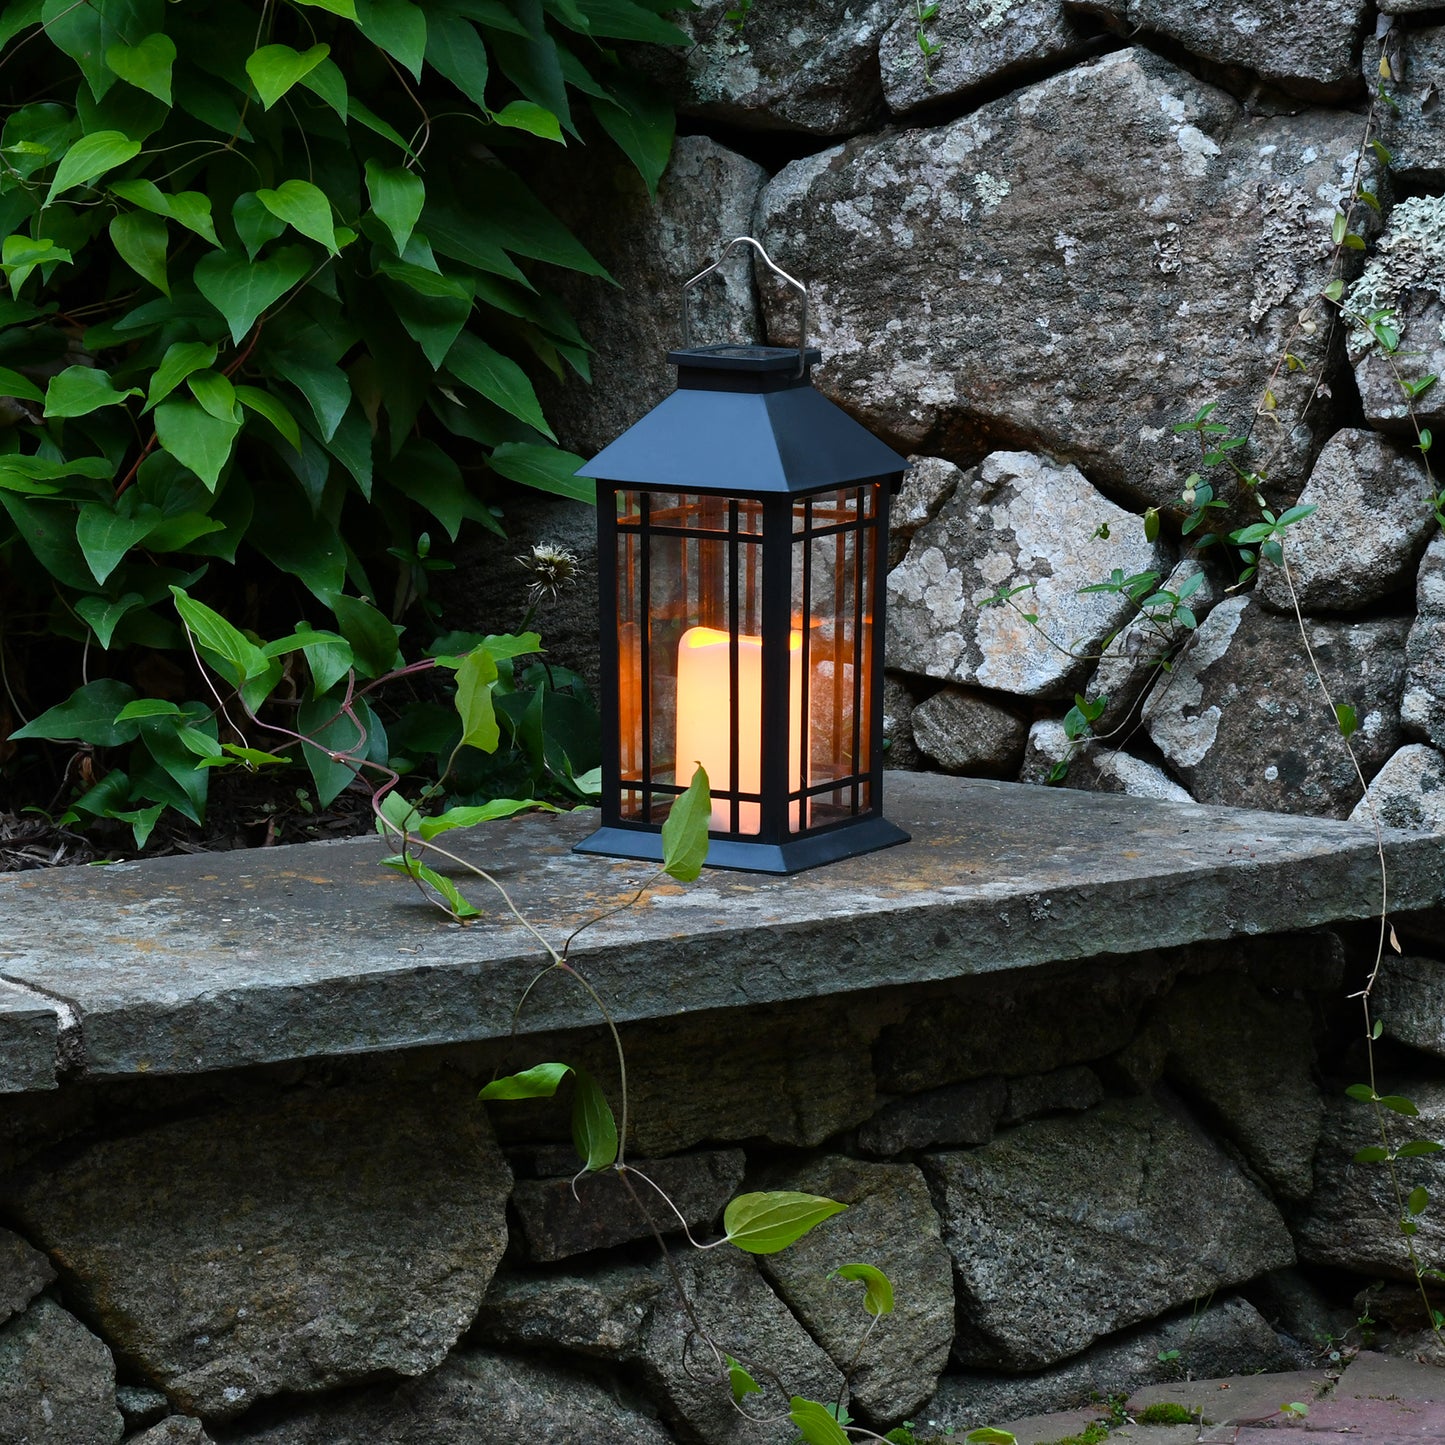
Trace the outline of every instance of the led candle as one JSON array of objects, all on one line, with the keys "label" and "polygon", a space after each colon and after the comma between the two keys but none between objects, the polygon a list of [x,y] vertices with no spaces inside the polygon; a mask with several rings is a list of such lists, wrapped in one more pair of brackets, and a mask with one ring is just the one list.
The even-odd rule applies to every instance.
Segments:
[{"label": "led candle", "polygon": [[[700,625],[683,632],[678,649],[676,743],[677,776],[681,781],[689,777],[696,762],[707,771],[713,793],[710,830],[727,832],[731,829],[731,800],[717,795],[735,791],[755,794],[761,791],[762,705],[762,638],[743,634],[737,638],[737,709],[738,779],[735,785],[731,773],[730,741],[731,733],[730,644],[728,632]],[[802,670],[802,633],[794,628],[790,637],[790,719],[788,745],[788,785],[791,792],[800,786]],[[743,801],[739,806],[739,833],[756,835],[760,830],[760,804]],[[798,804],[790,807],[790,827],[798,827]]]}]

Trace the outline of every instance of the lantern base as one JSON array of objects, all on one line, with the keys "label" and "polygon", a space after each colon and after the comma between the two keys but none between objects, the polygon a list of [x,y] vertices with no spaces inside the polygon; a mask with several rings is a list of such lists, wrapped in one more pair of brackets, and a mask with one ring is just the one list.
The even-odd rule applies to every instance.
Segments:
[{"label": "lantern base", "polygon": [[[909,841],[909,834],[881,817],[850,823],[779,845],[711,837],[703,866],[770,874],[790,874]],[[656,862],[663,861],[660,831],[606,825],[573,847],[573,852]]]}]

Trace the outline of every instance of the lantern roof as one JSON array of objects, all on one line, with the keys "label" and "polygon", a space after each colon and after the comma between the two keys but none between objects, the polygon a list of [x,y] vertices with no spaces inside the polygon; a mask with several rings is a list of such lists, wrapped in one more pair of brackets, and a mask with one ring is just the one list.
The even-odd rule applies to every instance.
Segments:
[{"label": "lantern roof", "polygon": [[667,360],[678,367],[678,388],[579,470],[576,475],[672,490],[722,492],[733,494],[806,493],[859,481],[901,474],[907,464],[903,458],[812,387],[809,369],[822,358],[817,349],[725,345],[673,351]]}]

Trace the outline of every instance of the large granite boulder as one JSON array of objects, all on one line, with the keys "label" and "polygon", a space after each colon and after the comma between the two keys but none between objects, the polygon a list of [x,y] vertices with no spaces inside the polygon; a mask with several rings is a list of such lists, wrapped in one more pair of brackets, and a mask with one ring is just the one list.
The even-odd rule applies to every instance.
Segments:
[{"label": "large granite boulder", "polygon": [[1416,595],[1418,612],[1406,643],[1407,672],[1401,706],[1402,723],[1409,733],[1427,740],[1437,748],[1445,748],[1445,536],[1436,536],[1427,550],[1418,573]]},{"label": "large granite boulder", "polygon": [[1201,3],[1197,0],[1067,0],[1074,9],[1122,19],[1130,33],[1144,32],[1165,36],[1207,60],[1256,72],[1263,80],[1294,95],[1323,100],[1345,100],[1360,89],[1358,70],[1361,42],[1371,7],[1367,0],[1283,0],[1266,14],[1247,6],[1229,6]]},{"label": "large granite boulder", "polygon": [[[1322,450],[1298,503],[1316,507],[1315,512],[1289,528],[1282,550],[1301,610],[1310,613],[1354,612],[1379,601],[1414,581],[1417,563],[1437,525],[1424,499],[1429,489],[1427,475],[1418,457],[1373,432],[1348,428],[1336,434]],[[1266,607],[1293,615],[1294,605],[1283,566],[1262,560],[1255,595]]]},{"label": "large granite boulder", "polygon": [[[1445,71],[1445,25],[1409,29],[1396,25],[1387,38],[1385,50],[1392,73],[1384,85],[1394,103],[1378,108],[1381,139],[1391,153],[1390,170],[1400,179],[1411,186],[1438,187],[1445,181],[1445,141],[1438,114],[1440,78]],[[1388,15],[1439,8],[1435,0],[1382,0],[1379,9]],[[1379,47],[1365,45],[1363,60],[1366,84],[1375,85],[1379,67]]]},{"label": "large granite boulder", "polygon": [[[905,450],[939,452],[967,461],[1000,447],[1029,447],[1077,462],[1093,480],[1148,502],[1173,506],[1197,448],[1172,428],[1213,400],[1217,419],[1241,430],[1251,422],[1285,338],[1307,369],[1274,379],[1281,427],[1264,430],[1258,454],[1280,496],[1301,485],[1331,416],[1318,400],[1304,413],[1326,354],[1328,309],[1320,302],[1314,332],[1293,336],[1299,316],[1330,278],[1330,217],[1348,191],[1359,135],[1355,116],[1314,112],[1281,118],[1249,117],[1236,101],[1146,51],[1132,48],[1061,73],[941,126],[864,138],[791,163],[767,184],[757,213],[761,235],[782,266],[807,281],[814,301],[812,335],[827,359],[816,375],[819,388]],[[765,285],[770,332],[781,340],[797,329],[792,305]]]},{"label": "large granite boulder", "polygon": [[[888,107],[902,116],[938,102],[961,102],[982,89],[1027,78],[1031,72],[1058,65],[1084,53],[1090,37],[1068,12],[1063,0],[972,0],[968,3],[941,5],[930,20],[921,26],[913,6],[904,7],[879,41],[878,60]],[[926,57],[918,39],[919,29],[939,52]]]},{"label": "large granite boulder", "polygon": [[508,1271],[497,1275],[485,1296],[470,1339],[523,1350],[565,1351],[611,1359],[629,1358],[636,1354],[643,1329],[656,1297],[669,1284],[661,1267],[624,1262],[579,1272]]},{"label": "large granite boulder", "polygon": [[1367,790],[1368,798],[1362,798],[1349,815],[1350,821],[1369,825],[1373,814],[1382,826],[1445,834],[1445,754],[1425,744],[1407,744],[1396,752],[1370,782]]},{"label": "large granite boulder", "polygon": [[[1360,796],[1355,770],[1315,676],[1294,618],[1273,614],[1243,595],[1217,605],[1176,661],[1167,685],[1152,692],[1141,713],[1149,733],[1171,768],[1199,802],[1346,817]],[[1310,645],[1335,702],[1353,707],[1359,726],[1351,741],[1367,781],[1401,742],[1399,720],[1408,620],[1387,617],[1355,623],[1305,619]]]},{"label": "large granite boulder", "polygon": [[66,1261],[68,1283],[115,1347],[187,1412],[222,1418],[238,1414],[259,1398],[286,1392],[311,1392],[389,1372],[416,1376],[439,1365],[473,1317],[506,1243],[505,1207],[511,1176],[468,1089],[302,1089],[267,1103],[249,1102],[107,1138],[32,1164],[11,1185],[7,1204],[30,1234]]},{"label": "large granite boulder", "polygon": [[888,1157],[912,1150],[984,1143],[990,1139],[1009,1098],[1009,1086],[1000,1076],[948,1085],[890,1101],[856,1132],[857,1147],[866,1154]]},{"label": "large granite boulder", "polygon": [[1270,1200],[1188,1118],[1150,1098],[1108,1102],[1084,1114],[1026,1124],[973,1151],[928,1155],[923,1162],[942,1212],[944,1239],[953,1257],[960,1311],[954,1357],[965,1367],[1034,1371],[1073,1356],[1109,1333],[1293,1262],[1294,1250],[1284,1222]]},{"label": "large granite boulder", "polygon": [[[706,1445],[791,1445],[797,1434],[786,1418],[787,1398],[796,1394],[827,1403],[838,1400],[844,1378],[830,1359],[767,1284],[753,1259],[728,1245],[709,1252],[683,1251],[674,1260],[680,1282],[690,1301],[690,1312],[670,1289],[659,1296],[642,1345],[641,1364],[645,1381],[686,1437]],[[764,1389],[762,1395],[749,1395],[742,1415],[734,1408],[725,1363],[728,1354],[744,1365]]]},{"label": "large granite boulder", "polygon": [[[1369,1276],[1385,1276],[1412,1281],[1415,1277],[1399,1222],[1400,1214],[1388,1171],[1380,1163],[1354,1163],[1357,1150],[1380,1144],[1380,1127],[1373,1107],[1340,1094],[1330,1101],[1315,1167],[1317,1189],[1307,1208],[1292,1221],[1301,1260]],[[1420,1260],[1433,1265],[1445,1257],[1445,1217],[1436,1205],[1445,1195],[1445,1154],[1436,1153],[1398,1160],[1395,1166],[1403,1194],[1425,1186],[1433,1204],[1415,1219],[1418,1228],[1412,1241]],[[1435,1079],[1381,1079],[1379,1092],[1410,1099],[1419,1111],[1417,1118],[1383,1110],[1385,1130],[1393,1148],[1414,1140],[1445,1140],[1445,1084]]]},{"label": "large granite boulder", "polygon": [[[821,1195],[847,1204],[848,1209],[782,1252],[761,1258],[762,1267],[780,1295],[841,1370],[858,1361],[850,1380],[851,1410],[887,1426],[909,1417],[932,1393],[947,1364],[954,1331],[954,1297],[949,1258],[923,1174],[913,1165],[860,1163],[840,1156],[826,1157],[768,1180],[770,1187]],[[895,1308],[870,1330],[862,1284],[836,1277],[837,1268],[858,1261],[883,1270],[893,1286]],[[866,1332],[869,1343],[858,1354]]]},{"label": "large granite boulder", "polygon": [[913,738],[921,752],[945,772],[1011,778],[1017,774],[1028,735],[1028,725],[1017,711],[992,697],[948,685],[917,706],[911,714]]},{"label": "large granite boulder", "polygon": [[1251,1166],[1279,1197],[1296,1202],[1308,1198],[1313,1186],[1313,1158],[1324,1112],[1324,1101],[1314,1080],[1315,1055],[1309,1005],[1296,998],[1264,996],[1248,978],[1230,972],[1180,979],[1156,1014],[1170,1034],[1166,1073],[1239,1148]]},{"label": "large granite boulder", "polygon": [[46,1285],[56,1278],[55,1272],[47,1258],[12,1231],[0,1229],[0,1324],[22,1311]]},{"label": "large granite boulder", "polygon": [[[1076,789],[1193,802],[1192,796],[1156,764],[1103,742],[1070,739],[1063,723],[1054,719],[1040,719],[1031,727],[1019,781],[1036,784],[1054,782]],[[1064,769],[1062,776],[1057,775],[1061,764]]]},{"label": "large granite boulder", "polygon": [[1296,1362],[1255,1307],[1236,1295],[1200,1308],[1191,1308],[1107,1338],[1075,1358],[1045,1371],[1021,1376],[968,1371],[948,1374],[919,1416],[939,1431],[951,1429],[956,1437],[995,1422],[1077,1407],[1126,1395],[1146,1385],[1171,1381],[1187,1375],[1205,1378],[1291,1369]]},{"label": "large granite boulder", "polygon": [[878,69],[878,39],[897,11],[893,0],[825,0],[802,7],[759,0],[702,0],[694,10],[669,17],[695,42],[687,49],[628,53],[672,98],[679,111],[751,130],[784,130],[825,137],[851,134],[872,127],[885,113]]},{"label": "large granite boulder", "polygon": [[[1408,405],[1402,384],[1445,372],[1445,196],[1415,196],[1399,202],[1391,209],[1373,255],[1344,298],[1343,305],[1353,320],[1347,333],[1348,351],[1368,424],[1396,434],[1413,447],[1416,440],[1416,425],[1432,429],[1445,420],[1445,388],[1436,382]],[[1400,340],[1397,349],[1388,353],[1364,322],[1377,311],[1387,311]],[[1428,488],[1412,475],[1419,467],[1409,470],[1419,508],[1429,518],[1424,501]],[[1445,42],[1442,38],[1439,61],[1445,66]]]},{"label": "large granite boulder", "polygon": [[892,499],[889,512],[890,531],[888,565],[890,571],[903,559],[911,539],[920,527],[934,518],[942,505],[952,494],[963,475],[962,470],[942,457],[910,457],[899,491]]},{"label": "large granite boulder", "polygon": [[455,1351],[435,1372],[403,1384],[373,1387],[308,1406],[277,1423],[226,1436],[235,1445],[431,1445],[516,1445],[520,1441],[565,1441],[570,1445],[673,1445],[672,1436],[639,1404],[632,1404],[616,1385],[538,1358],[524,1359],[481,1349]]},{"label": "large granite boulder", "polygon": [[[1170,556],[1161,544],[1146,542],[1139,520],[1098,493],[1075,467],[1056,465],[1029,452],[996,452],[963,476],[934,518],[915,533],[906,556],[888,578],[888,664],[944,680],[1030,696],[1065,697],[1082,681],[1105,638],[1125,623],[1133,609],[1121,593],[1081,593],[1080,589],[1107,580],[1116,568],[1126,576],[1146,570],[1167,570]],[[1029,585],[1008,604],[982,605],[1001,589]]]},{"label": "large granite boulder", "polygon": [[1381,1020],[1386,1036],[1445,1059],[1445,965],[1438,960],[1419,956],[1401,956],[1388,951],[1384,954],[1373,1000],[1373,1013]]},{"label": "large granite boulder", "polygon": [[47,1297],[42,1297],[0,1329],[0,1439],[19,1445],[113,1445],[121,1439],[125,1424],[115,1400],[115,1363],[107,1346],[67,1311]]},{"label": "large granite boulder", "polygon": [[633,1163],[671,1201],[672,1209],[640,1178],[633,1186],[647,1213],[641,1213],[619,1173],[607,1169],[576,1179],[575,1155],[566,1177],[517,1180],[512,1193],[512,1206],[518,1219],[527,1257],[546,1263],[651,1235],[653,1226],[667,1234],[682,1228],[679,1214],[693,1230],[707,1230],[740,1187],[744,1169],[744,1153],[736,1149],[707,1151],[660,1160],[638,1160]]}]

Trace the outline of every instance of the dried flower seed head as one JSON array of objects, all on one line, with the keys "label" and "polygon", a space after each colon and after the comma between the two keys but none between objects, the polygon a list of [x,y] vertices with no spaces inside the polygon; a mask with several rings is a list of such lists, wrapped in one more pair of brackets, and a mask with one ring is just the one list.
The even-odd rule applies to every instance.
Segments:
[{"label": "dried flower seed head", "polygon": [[555,600],[563,591],[570,590],[577,583],[579,560],[573,552],[562,546],[547,542],[532,545],[531,552],[514,559],[533,576],[527,590],[528,599],[532,605]]}]

